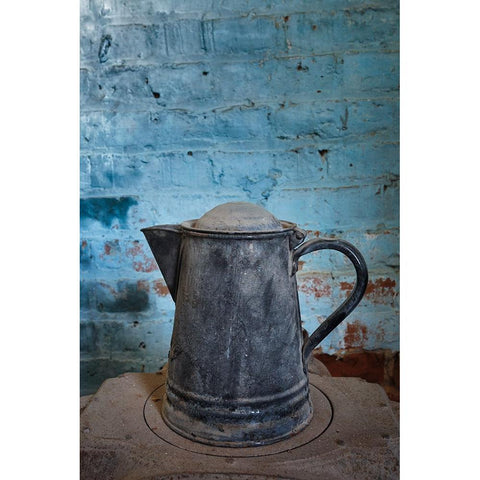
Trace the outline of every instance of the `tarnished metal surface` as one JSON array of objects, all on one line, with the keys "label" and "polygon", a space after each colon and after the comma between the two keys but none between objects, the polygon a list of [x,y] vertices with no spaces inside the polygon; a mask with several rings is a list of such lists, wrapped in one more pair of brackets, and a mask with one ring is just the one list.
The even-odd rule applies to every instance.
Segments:
[{"label": "tarnished metal surface", "polygon": [[[306,366],[311,350],[353,310],[363,296],[367,283],[367,270],[362,256],[351,244],[338,240],[314,239],[300,246],[306,234],[292,223],[278,220],[261,207],[240,202],[217,207],[198,220],[185,222],[178,226],[171,225],[151,227],[143,230],[176,303],[175,321],[169,356],[168,377],[162,411],[163,418],[171,428],[187,438],[207,444],[243,447],[269,444],[288,437],[304,428],[311,419],[312,411]],[[354,264],[357,274],[357,282],[349,297],[309,338],[302,331],[295,275],[298,259],[309,252],[321,249],[333,249],[344,253]]]}]

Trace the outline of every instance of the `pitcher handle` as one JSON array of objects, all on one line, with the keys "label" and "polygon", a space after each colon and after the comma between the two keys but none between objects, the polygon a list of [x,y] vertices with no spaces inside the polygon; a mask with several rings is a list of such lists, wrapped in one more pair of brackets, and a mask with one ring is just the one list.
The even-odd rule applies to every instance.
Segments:
[{"label": "pitcher handle", "polygon": [[306,242],[295,249],[293,253],[294,272],[296,272],[299,258],[306,254],[319,250],[328,249],[336,250],[346,255],[353,264],[356,271],[356,280],[354,288],[346,300],[315,330],[310,336],[304,345],[303,354],[305,365],[306,365],[309,357],[314,348],[352,312],[361,300],[365,292],[368,281],[368,272],[365,260],[360,252],[350,243],[342,240],[334,239],[313,239]]}]

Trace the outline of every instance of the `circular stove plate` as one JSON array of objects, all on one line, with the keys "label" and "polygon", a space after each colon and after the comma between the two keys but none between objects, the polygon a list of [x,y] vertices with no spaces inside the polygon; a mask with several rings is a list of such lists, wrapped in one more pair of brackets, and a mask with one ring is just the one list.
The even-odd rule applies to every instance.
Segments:
[{"label": "circular stove plate", "polygon": [[314,412],[312,420],[303,430],[289,438],[269,445],[249,447],[215,447],[189,440],[171,430],[165,423],[160,413],[161,402],[165,391],[165,384],[163,383],[150,394],[145,403],[143,412],[145,421],[148,427],[157,437],[174,446],[192,452],[207,455],[226,457],[257,457],[277,454],[302,447],[318,438],[329,426],[333,418],[333,410],[330,400],[316,385],[310,383],[310,393]]}]

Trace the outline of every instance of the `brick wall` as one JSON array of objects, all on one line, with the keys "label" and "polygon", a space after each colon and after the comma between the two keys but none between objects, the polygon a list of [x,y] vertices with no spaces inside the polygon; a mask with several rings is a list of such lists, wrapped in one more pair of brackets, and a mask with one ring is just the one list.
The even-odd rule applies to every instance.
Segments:
[{"label": "brick wall", "polygon": [[[338,237],[354,243],[366,257],[371,277],[365,298],[351,316],[321,344],[327,354],[360,348],[398,350],[398,87],[398,4],[396,0],[282,0],[167,0],[159,1],[81,0],[81,373],[83,394],[93,392],[103,379],[128,371],[155,371],[166,362],[175,307],[139,228],[157,224],[196,218],[217,204],[229,201],[248,201],[260,204],[281,219],[294,221],[315,236]],[[304,257],[298,276],[302,318],[310,332],[345,298],[354,281],[353,269],[338,252],[321,252]]]}]

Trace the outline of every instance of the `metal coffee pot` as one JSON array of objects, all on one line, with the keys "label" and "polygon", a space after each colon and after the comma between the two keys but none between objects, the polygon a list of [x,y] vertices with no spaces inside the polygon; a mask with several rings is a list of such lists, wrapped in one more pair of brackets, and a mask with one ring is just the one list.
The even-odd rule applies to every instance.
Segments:
[{"label": "metal coffee pot", "polygon": [[[240,447],[270,444],[291,436],[306,427],[313,415],[308,383],[307,362],[312,351],[357,305],[365,292],[368,276],[365,262],[359,251],[349,243],[334,239],[313,239],[303,243],[306,233],[293,223],[279,220],[260,206],[243,202],[218,205],[198,219],[175,225],[153,226],[142,230],[156,259],[176,306],[173,332],[169,354],[166,393],[162,405],[162,417],[170,428],[189,439],[210,445]],[[298,261],[304,254],[323,249],[333,249],[345,254],[355,266],[356,283],[348,298],[309,337],[301,325],[296,277]]]}]

